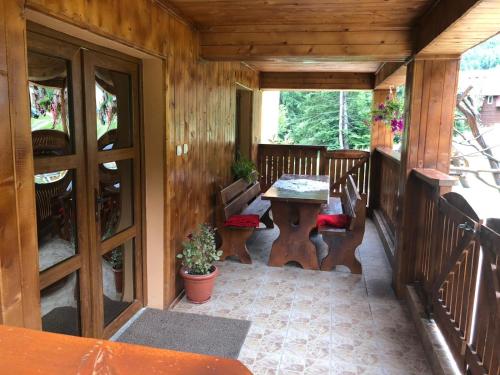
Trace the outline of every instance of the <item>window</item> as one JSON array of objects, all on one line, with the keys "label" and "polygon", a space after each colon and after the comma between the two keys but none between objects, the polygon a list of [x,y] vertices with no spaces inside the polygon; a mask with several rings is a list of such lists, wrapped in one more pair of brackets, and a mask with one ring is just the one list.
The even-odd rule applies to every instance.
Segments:
[{"label": "window", "polygon": [[493,104],[493,96],[488,96],[487,99],[487,104]]}]

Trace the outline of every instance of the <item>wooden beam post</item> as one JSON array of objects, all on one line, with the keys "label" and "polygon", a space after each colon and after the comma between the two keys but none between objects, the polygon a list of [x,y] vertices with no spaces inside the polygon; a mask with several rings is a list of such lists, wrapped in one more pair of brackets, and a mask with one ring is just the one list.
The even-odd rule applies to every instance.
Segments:
[{"label": "wooden beam post", "polygon": [[414,235],[416,231],[415,214],[419,202],[415,202],[414,187],[409,177],[412,168],[432,168],[445,173],[449,171],[452,135],[460,60],[456,58],[441,58],[430,60],[414,60],[408,66],[406,85],[406,118],[402,144],[401,165],[399,183],[398,216],[396,231],[396,246],[394,280],[394,285],[398,295],[402,295],[404,285],[411,282],[411,268],[414,263],[415,251],[414,247],[415,241]]},{"label": "wooden beam post", "polygon": [[[371,148],[372,153],[376,147],[385,147],[392,148],[393,144],[393,137],[391,131],[384,122],[380,121],[373,121],[372,125],[371,140]],[[372,105],[373,109],[376,109],[381,104],[385,103],[390,93],[390,89],[378,89],[373,91],[373,98]]]},{"label": "wooden beam post", "polygon": [[[380,190],[381,186],[380,175],[381,162],[379,154],[374,151],[378,147],[387,147],[392,149],[393,141],[392,133],[382,121],[372,121],[370,152],[371,150],[370,159],[370,188],[369,209],[368,213],[371,217],[374,209],[379,206]],[[375,110],[380,104],[384,103],[389,95],[390,91],[389,89],[378,89],[373,91],[373,95],[372,106]]]}]

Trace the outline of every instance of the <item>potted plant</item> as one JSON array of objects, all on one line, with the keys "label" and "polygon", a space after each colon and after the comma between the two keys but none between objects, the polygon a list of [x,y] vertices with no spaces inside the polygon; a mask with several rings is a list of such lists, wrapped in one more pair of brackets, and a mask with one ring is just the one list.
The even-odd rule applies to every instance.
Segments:
[{"label": "potted plant", "polygon": [[207,302],[211,297],[216,276],[218,275],[218,270],[214,263],[220,259],[222,251],[216,249],[215,238],[215,231],[208,225],[202,224],[197,232],[188,236],[188,241],[183,243],[183,251],[176,257],[182,260],[182,267],[180,271],[180,275],[184,280],[186,295],[189,300],[194,303],[201,304]]},{"label": "potted plant", "polygon": [[123,253],[121,248],[116,248],[109,253],[108,259],[107,259],[111,266],[113,271],[116,291],[121,294],[123,290]]},{"label": "potted plant", "polygon": [[257,180],[259,175],[256,167],[254,163],[250,160],[242,156],[239,156],[232,166],[232,173],[236,180],[241,178],[248,182],[249,184],[253,183]]},{"label": "potted plant", "polygon": [[381,121],[391,130],[395,144],[400,144],[404,126],[404,103],[397,93],[393,93],[392,88],[384,103],[379,103],[376,109],[372,113],[374,122]]}]

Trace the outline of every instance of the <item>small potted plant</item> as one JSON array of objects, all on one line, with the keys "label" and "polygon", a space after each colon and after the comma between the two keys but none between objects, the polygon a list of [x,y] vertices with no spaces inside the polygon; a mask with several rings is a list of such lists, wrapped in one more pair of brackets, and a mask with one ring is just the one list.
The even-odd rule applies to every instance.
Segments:
[{"label": "small potted plant", "polygon": [[113,271],[115,283],[116,292],[121,293],[123,290],[123,253],[121,248],[116,248],[109,253],[108,259],[107,259],[111,266]]},{"label": "small potted plant", "polygon": [[250,184],[254,183],[258,178],[259,175],[256,168],[255,164],[250,160],[242,156],[239,156],[232,166],[232,170],[234,178],[238,179],[242,178]]},{"label": "small potted plant", "polygon": [[188,241],[183,243],[183,251],[176,257],[182,260],[182,267],[179,273],[183,279],[187,298],[194,303],[201,304],[207,302],[211,297],[216,277],[218,274],[218,270],[214,263],[220,259],[222,251],[216,249],[215,236],[215,231],[208,225],[202,224],[197,232],[188,236]]}]

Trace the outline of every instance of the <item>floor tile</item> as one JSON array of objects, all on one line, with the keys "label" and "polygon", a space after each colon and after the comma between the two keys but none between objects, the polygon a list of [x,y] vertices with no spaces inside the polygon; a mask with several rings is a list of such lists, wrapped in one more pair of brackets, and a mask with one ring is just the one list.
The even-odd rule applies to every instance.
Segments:
[{"label": "floor tile", "polygon": [[253,260],[252,265],[244,265],[235,260],[219,263],[220,273],[212,299],[204,305],[194,305],[184,299],[175,306],[174,310],[186,312],[251,320],[252,325],[238,358],[255,374],[260,375],[424,375],[431,373],[425,355],[406,307],[396,299],[391,286],[392,279],[390,266],[373,223],[369,219],[366,224],[365,240],[356,253],[363,266],[364,275],[352,275],[344,266],[330,272],[304,270],[296,266],[274,267],[266,266],[272,244],[278,233],[278,229],[257,231],[247,244]]}]

